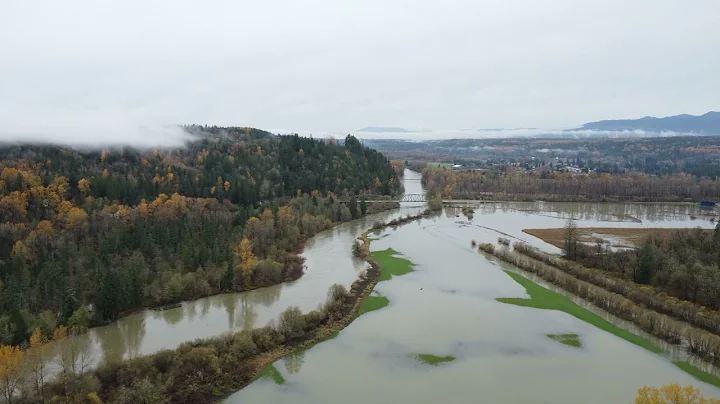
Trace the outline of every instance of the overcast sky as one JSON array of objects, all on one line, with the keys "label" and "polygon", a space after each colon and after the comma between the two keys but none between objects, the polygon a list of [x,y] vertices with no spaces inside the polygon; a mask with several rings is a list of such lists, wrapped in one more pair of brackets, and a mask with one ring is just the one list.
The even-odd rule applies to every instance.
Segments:
[{"label": "overcast sky", "polygon": [[252,126],[271,130],[347,133],[368,125],[442,129],[539,127],[545,128],[571,127],[593,120],[651,115],[700,114],[720,107],[720,0],[499,0],[495,1],[399,0],[254,0],[250,1],[142,0],[102,1],[94,0],[1,0],[0,5],[0,137],[5,140],[22,138],[75,139],[106,137],[135,141],[173,137],[172,131],[160,125],[183,123]]}]

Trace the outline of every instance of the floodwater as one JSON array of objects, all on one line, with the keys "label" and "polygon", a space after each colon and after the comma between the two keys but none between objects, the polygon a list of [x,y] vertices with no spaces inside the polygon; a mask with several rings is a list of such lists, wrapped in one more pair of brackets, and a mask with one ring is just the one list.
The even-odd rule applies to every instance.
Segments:
[{"label": "floodwater", "polygon": [[[497,297],[527,297],[526,291],[502,270],[512,268],[480,253],[470,246],[470,241],[495,242],[499,236],[521,239],[549,251],[556,248],[522,232],[524,228],[562,227],[568,218],[578,219],[578,227],[715,227],[708,219],[691,219],[700,216],[697,207],[681,205],[542,203],[484,203],[475,205],[474,217],[470,220],[456,208],[447,209],[440,215],[384,231],[388,236],[372,242],[372,250],[395,249],[416,264],[415,272],[380,283],[375,289],[390,300],[389,306],[358,318],[332,340],[324,342],[305,352],[277,361],[274,366],[284,375],[286,383],[278,386],[271,380],[259,380],[228,398],[227,403],[436,403],[632,403],[638,389],[645,385],[658,386],[675,382],[698,386],[707,395],[720,398],[720,390],[696,380],[673,365],[668,357],[654,354],[563,312],[520,307],[497,302]],[[412,357],[420,353],[457,357],[454,361],[436,366],[422,364]],[[545,334],[577,333],[584,347],[578,349],[558,343]],[[325,243],[335,245],[333,239],[324,239]],[[328,251],[342,248],[340,243]],[[408,179],[417,174],[407,173]]]}]

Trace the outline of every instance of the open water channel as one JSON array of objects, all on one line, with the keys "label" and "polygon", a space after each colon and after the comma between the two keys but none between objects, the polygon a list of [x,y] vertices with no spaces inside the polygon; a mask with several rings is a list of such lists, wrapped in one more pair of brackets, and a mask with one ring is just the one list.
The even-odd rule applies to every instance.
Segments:
[{"label": "open water channel", "polygon": [[[658,386],[674,382],[697,385],[709,396],[720,397],[720,389],[701,383],[671,364],[669,358],[654,354],[562,312],[520,307],[497,302],[497,297],[527,297],[526,291],[502,270],[510,266],[490,259],[470,246],[470,241],[495,242],[500,235],[522,240],[553,253],[558,249],[522,232],[526,228],[561,228],[569,217],[577,219],[579,227],[715,227],[709,220],[690,218],[702,216],[697,206],[674,204],[530,203],[484,203],[475,205],[474,219],[469,220],[456,208],[446,208],[441,215],[382,232],[388,236],[372,242],[371,250],[395,249],[416,264],[414,272],[378,284],[376,290],[390,299],[389,307],[360,316],[334,339],[322,343],[307,351],[278,361],[275,365],[287,381],[282,386],[262,378],[227,399],[227,403],[449,403],[630,403],[642,385]],[[308,312],[324,301],[329,286],[338,282],[349,286],[367,264],[351,256],[351,243],[374,222],[417,213],[425,208],[422,204],[408,204],[399,209],[340,225],[309,240],[303,254],[307,258],[305,276],[294,282],[244,293],[220,295],[185,303],[181,307],[164,311],[148,310],[92,330],[77,339],[91,354],[93,363],[153,353],[162,349],[173,348],[186,341],[264,325],[292,305]],[[417,361],[414,354],[455,355],[455,361],[432,367]],[[565,346],[545,336],[565,333],[577,333],[584,344],[581,349]],[[405,182],[406,193],[422,193],[418,174],[406,170]]]}]

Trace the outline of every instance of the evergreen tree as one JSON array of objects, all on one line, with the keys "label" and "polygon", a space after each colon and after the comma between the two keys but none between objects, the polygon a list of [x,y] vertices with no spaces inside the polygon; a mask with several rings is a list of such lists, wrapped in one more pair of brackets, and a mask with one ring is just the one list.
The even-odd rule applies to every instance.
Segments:
[{"label": "evergreen tree", "polygon": [[117,318],[121,308],[121,297],[119,277],[116,271],[109,269],[105,269],[101,279],[100,286],[97,299],[96,299],[98,319],[102,322],[112,321]]},{"label": "evergreen tree", "polygon": [[233,266],[234,265],[227,265],[227,267],[223,278],[221,282],[221,285],[222,289],[228,291],[233,289],[233,287],[235,280],[235,270]]},{"label": "evergreen tree", "polygon": [[359,216],[357,200],[354,196],[349,199],[348,206],[350,212],[353,219],[357,219]]},{"label": "evergreen tree", "polygon": [[636,283],[649,284],[654,274],[655,260],[654,256],[655,254],[654,247],[651,242],[646,242],[641,248],[637,259],[635,273],[635,279]]}]

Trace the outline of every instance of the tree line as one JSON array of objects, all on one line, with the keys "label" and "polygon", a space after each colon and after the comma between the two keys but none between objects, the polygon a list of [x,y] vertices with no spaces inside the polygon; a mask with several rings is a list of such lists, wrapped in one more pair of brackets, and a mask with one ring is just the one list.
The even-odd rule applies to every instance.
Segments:
[{"label": "tree line", "polygon": [[557,172],[547,175],[525,172],[521,170],[490,171],[456,171],[439,168],[428,168],[423,171],[422,180],[429,195],[441,194],[444,198],[465,199],[480,199],[495,198],[524,201],[540,199],[554,201],[683,201],[716,200],[720,199],[720,179],[699,178],[686,174],[659,176],[640,174],[617,175],[592,173],[585,175]]},{"label": "tree line", "polygon": [[333,225],[391,205],[365,204],[361,196],[342,203],[339,197],[366,193],[393,195],[402,191],[390,161],[375,150],[366,148],[351,135],[341,144],[292,136],[276,136],[250,128],[189,127],[197,137],[184,148],[168,150],[142,150],[123,148],[94,151],[43,145],[8,146],[0,148],[0,345],[26,346],[35,330],[40,329],[45,338],[51,338],[58,325],[67,325],[71,331],[114,320],[123,313],[145,307],[155,307],[226,291],[240,291],[293,279],[302,275],[303,263],[297,252],[302,240]]},{"label": "tree line", "polygon": [[[720,224],[713,230],[704,230],[700,228],[678,230],[665,237],[650,234],[637,248],[615,251],[599,242],[596,246],[585,245],[579,242],[574,224],[570,223],[566,226],[564,246],[564,254],[566,258],[591,268],[596,268],[623,279],[639,285],[647,285],[673,298],[693,303],[699,307],[720,311]],[[706,313],[705,317],[717,317],[715,325],[710,330],[720,333],[720,314],[711,316]],[[680,317],[688,317],[685,313]]]}]

